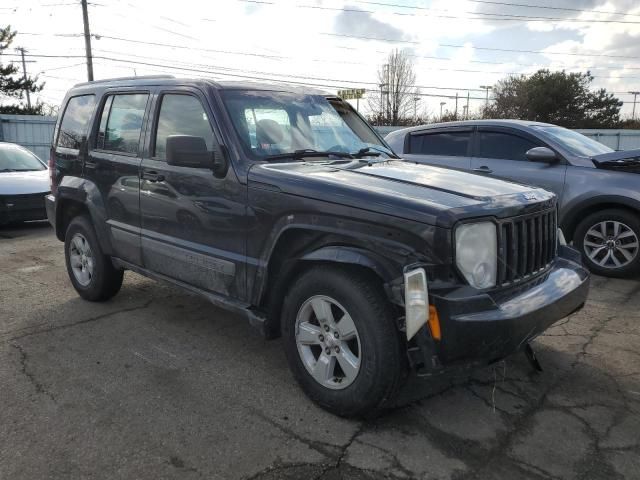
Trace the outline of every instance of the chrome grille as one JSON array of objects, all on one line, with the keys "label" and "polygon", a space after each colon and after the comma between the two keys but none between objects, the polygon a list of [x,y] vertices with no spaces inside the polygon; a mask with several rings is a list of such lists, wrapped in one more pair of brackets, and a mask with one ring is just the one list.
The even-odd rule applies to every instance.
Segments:
[{"label": "chrome grille", "polygon": [[551,264],[556,255],[557,229],[557,215],[555,209],[539,213],[517,217],[500,221],[498,225],[498,272],[497,285],[503,285],[513,284],[546,270]]}]

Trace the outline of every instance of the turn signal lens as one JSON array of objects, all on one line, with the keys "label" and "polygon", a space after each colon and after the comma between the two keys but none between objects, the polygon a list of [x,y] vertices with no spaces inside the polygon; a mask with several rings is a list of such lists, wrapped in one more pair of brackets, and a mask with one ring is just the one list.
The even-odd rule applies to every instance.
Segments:
[{"label": "turn signal lens", "polygon": [[434,340],[441,340],[441,330],[439,318],[437,311],[434,305],[429,305],[429,316],[428,323],[431,334]]}]

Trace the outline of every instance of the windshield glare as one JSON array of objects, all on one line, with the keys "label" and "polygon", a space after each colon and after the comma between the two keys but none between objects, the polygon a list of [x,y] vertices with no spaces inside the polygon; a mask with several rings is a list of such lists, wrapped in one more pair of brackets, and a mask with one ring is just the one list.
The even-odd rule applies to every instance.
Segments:
[{"label": "windshield glare", "polygon": [[282,92],[239,90],[228,90],[222,92],[224,102],[245,151],[254,159],[260,160],[271,156],[292,153],[301,150],[327,151],[353,153],[368,147],[373,151],[389,157],[392,153],[384,146],[366,123],[350,108],[339,100],[329,100],[321,95],[306,95]]},{"label": "windshield glare", "polygon": [[559,143],[576,156],[590,157],[596,155],[613,152],[614,150],[580,133],[561,127],[544,127],[536,126],[536,128]]},{"label": "windshield glare", "polygon": [[11,145],[0,145],[0,172],[7,171],[30,171],[45,170],[45,166],[30,152],[19,147]]}]

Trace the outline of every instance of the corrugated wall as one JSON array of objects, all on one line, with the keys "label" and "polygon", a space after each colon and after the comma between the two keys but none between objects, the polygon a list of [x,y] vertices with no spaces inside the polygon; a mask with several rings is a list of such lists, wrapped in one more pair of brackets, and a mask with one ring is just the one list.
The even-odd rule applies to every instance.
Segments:
[{"label": "corrugated wall", "polygon": [[21,145],[35,153],[39,158],[46,162],[48,161],[49,153],[56,117],[52,117],[33,115],[6,115],[2,114],[0,117],[0,141],[15,143]]}]

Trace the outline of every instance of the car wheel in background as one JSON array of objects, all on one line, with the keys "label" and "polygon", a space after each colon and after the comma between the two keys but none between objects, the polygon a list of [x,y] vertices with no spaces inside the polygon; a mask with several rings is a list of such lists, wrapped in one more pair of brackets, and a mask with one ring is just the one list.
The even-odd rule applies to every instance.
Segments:
[{"label": "car wheel in background", "polygon": [[82,215],[73,218],[69,225],[65,237],[65,257],[68,274],[73,286],[82,298],[91,301],[105,301],[117,294],[121,287],[123,279],[123,271],[114,267],[109,256],[104,255],[98,241],[89,217]]},{"label": "car wheel in background", "polygon": [[406,377],[407,367],[400,334],[395,322],[394,312],[382,288],[371,275],[358,269],[345,269],[329,266],[316,266],[301,275],[293,284],[284,301],[282,328],[286,356],[294,376],[307,395],[318,404],[332,413],[342,416],[359,416],[375,414],[391,403]]},{"label": "car wheel in background", "polygon": [[607,209],[590,215],[580,222],[575,231],[574,238],[574,245],[581,251],[585,265],[594,273],[601,275],[613,277],[624,277],[640,273],[640,218],[637,214],[621,209]]}]

